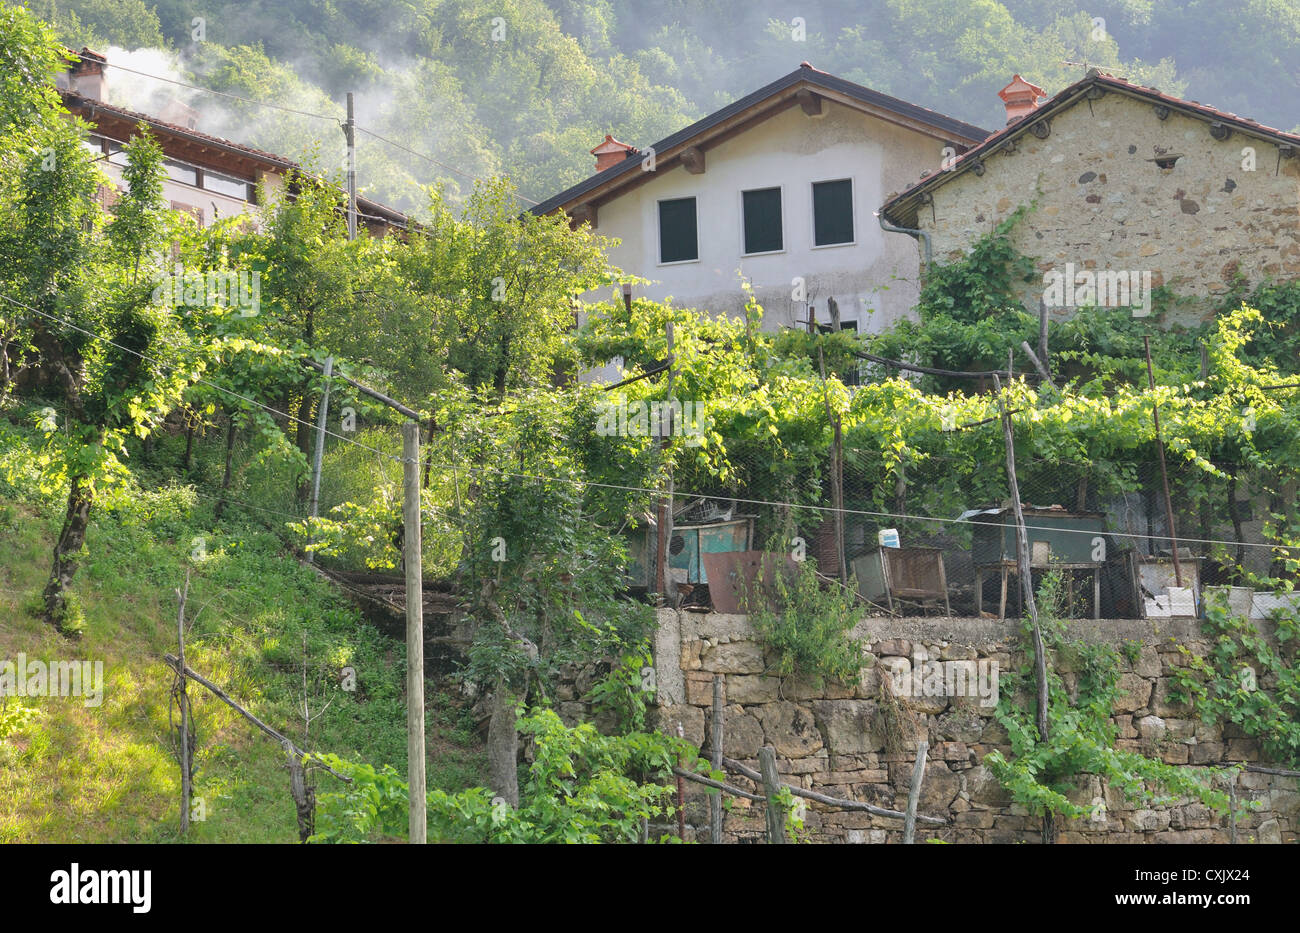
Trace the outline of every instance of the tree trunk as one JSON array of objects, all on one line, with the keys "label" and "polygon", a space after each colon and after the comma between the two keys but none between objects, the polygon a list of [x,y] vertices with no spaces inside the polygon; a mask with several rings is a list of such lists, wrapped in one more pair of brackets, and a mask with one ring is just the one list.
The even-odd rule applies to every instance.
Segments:
[{"label": "tree trunk", "polygon": [[186,437],[186,444],[183,462],[183,469],[186,473],[190,472],[192,464],[192,455],[194,435],[195,429],[193,421],[187,418]]},{"label": "tree trunk", "polygon": [[232,473],[232,454],[237,429],[236,414],[232,411],[229,417],[226,440],[224,472],[221,487],[221,497],[217,504],[214,517],[220,521],[226,505],[226,495],[229,489]]},{"label": "tree trunk", "polygon": [[489,724],[487,747],[490,785],[495,795],[502,797],[513,807],[517,807],[519,803],[518,774],[517,761],[518,735],[516,725],[516,698],[506,685],[504,678],[499,677],[493,692],[491,718]]},{"label": "tree trunk", "polygon": [[1233,574],[1234,582],[1240,583],[1244,575],[1245,547],[1242,523],[1238,506],[1237,493],[1237,473],[1229,473],[1230,478],[1227,489],[1229,514],[1232,522],[1234,533],[1234,538],[1237,543],[1235,558],[1236,567]]},{"label": "tree trunk", "polygon": [[[295,444],[310,464],[312,458],[311,446],[314,430],[315,411],[318,399],[305,389],[299,399],[295,437]],[[296,491],[297,500],[301,503],[306,503],[310,493],[311,474],[310,470],[299,476]]]},{"label": "tree trunk", "polygon": [[70,486],[65,517],[61,532],[53,552],[53,564],[50,579],[43,593],[45,621],[55,625],[62,633],[66,607],[66,595],[77,569],[76,558],[84,544],[94,493],[85,477],[73,476]]}]

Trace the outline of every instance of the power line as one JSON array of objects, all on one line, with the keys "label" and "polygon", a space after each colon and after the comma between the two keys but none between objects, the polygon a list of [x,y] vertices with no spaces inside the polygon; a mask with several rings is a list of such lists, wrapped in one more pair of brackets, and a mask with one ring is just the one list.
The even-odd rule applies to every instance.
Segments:
[{"label": "power line", "polygon": [[[483,181],[484,179],[469,173],[464,172],[449,165],[403,145],[366,128],[358,125],[356,128],[367,135],[407,153],[427,161],[454,173],[478,181]],[[513,195],[520,200],[535,206],[541,203],[517,193]]]},{"label": "power line", "polygon": [[207,93],[239,101],[248,104],[265,107],[289,113],[339,123],[338,117],[294,109],[265,101],[256,100],[229,93],[195,85],[169,78],[137,70],[111,61],[107,67],[118,69],[156,80],[161,81],[189,89]]},{"label": "power line", "polygon": [[[695,492],[673,491],[672,498],[708,498],[723,499],[740,504],[804,509],[825,513],[928,522],[943,524],[976,525],[1000,527],[1001,523],[959,518],[955,519],[893,512],[883,512],[853,509],[768,500],[739,498],[723,494],[708,494]],[[460,465],[469,472],[488,472],[528,479],[568,483],[573,485],[611,489],[619,491],[641,493],[661,497],[665,495],[664,490],[518,472],[487,466]],[[1161,538],[1166,535],[1108,531],[1098,532],[1092,530],[1026,525],[1026,529],[1118,538],[1140,539]],[[1234,547],[1249,547],[1288,550],[1300,550],[1300,545],[1290,545],[1244,542],[1216,539],[1194,539],[1179,535],[1178,542],[1190,544],[1218,544]],[[449,467],[454,465],[443,462],[438,466]]]},{"label": "power line", "polygon": [[[338,117],[295,109],[269,102],[244,97],[145,72],[115,63],[109,63],[108,67],[116,68],[145,77],[193,90],[211,94],[238,101],[247,104],[341,124]],[[463,171],[406,146],[367,128],[357,125],[356,129],[382,142],[462,177],[477,181],[486,181],[482,177]],[[541,203],[515,192],[514,196],[520,200],[535,206]]]},{"label": "power line", "polygon": [[[210,387],[275,415],[317,430],[383,457],[395,460],[399,458],[344,436],[319,427],[312,423],[280,411],[253,399],[197,376],[194,381]],[[146,361],[164,365],[163,361],[123,346],[106,337],[2,294],[0,298],[18,307],[22,307],[54,322],[68,327]],[[175,344],[168,344],[178,349]]]}]

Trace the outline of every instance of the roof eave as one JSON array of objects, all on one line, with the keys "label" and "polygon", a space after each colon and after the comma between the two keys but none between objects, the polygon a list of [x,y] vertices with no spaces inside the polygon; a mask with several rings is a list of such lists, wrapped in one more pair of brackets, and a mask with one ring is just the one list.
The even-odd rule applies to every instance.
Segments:
[{"label": "roof eave", "polygon": [[893,225],[915,228],[919,206],[926,201],[922,196],[951,181],[1006,145],[1015,141],[1036,124],[1072,106],[1094,86],[1124,94],[1139,100],[1162,106],[1202,121],[1230,124],[1233,129],[1276,145],[1300,146],[1300,136],[1271,128],[1189,101],[1161,94],[1151,89],[1121,81],[1103,74],[1091,74],[1063,90],[1028,116],[1018,121],[1013,127],[995,133],[960,157],[950,169],[922,180],[909,189],[886,202],[878,213]]},{"label": "roof eave", "polygon": [[[831,101],[932,136],[937,139],[965,146],[974,146],[989,135],[986,130],[939,114],[932,120],[924,115],[934,112],[813,69],[802,67],[652,145],[658,170],[671,168],[678,162],[683,151],[694,146],[706,145],[794,105],[800,92],[805,89],[814,91]],[[597,205],[610,199],[629,185],[641,183],[632,173],[640,163],[641,150],[635,150],[632,157],[588,178],[531,208],[532,213],[544,215],[586,203]],[[891,100],[903,105],[896,110],[889,107]],[[854,96],[857,90],[868,94]]]}]

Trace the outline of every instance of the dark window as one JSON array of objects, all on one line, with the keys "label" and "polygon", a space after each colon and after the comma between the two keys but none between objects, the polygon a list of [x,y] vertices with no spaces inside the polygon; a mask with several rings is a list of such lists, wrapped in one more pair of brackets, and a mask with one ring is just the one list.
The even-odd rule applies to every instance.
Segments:
[{"label": "dark window", "polygon": [[852,182],[846,179],[813,184],[814,232],[814,244],[819,246],[854,242]]},{"label": "dark window", "polygon": [[698,259],[698,247],[695,197],[659,201],[660,262],[666,263]]},{"label": "dark window", "polygon": [[743,191],[744,253],[749,254],[783,250],[783,238],[781,208],[781,188]]}]

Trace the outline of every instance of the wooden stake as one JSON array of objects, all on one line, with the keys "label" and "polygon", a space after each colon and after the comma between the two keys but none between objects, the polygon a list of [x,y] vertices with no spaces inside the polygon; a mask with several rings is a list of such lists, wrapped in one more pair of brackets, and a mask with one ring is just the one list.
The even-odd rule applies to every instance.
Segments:
[{"label": "wooden stake", "polygon": [[917,807],[923,780],[928,748],[928,741],[921,739],[918,744],[915,764],[910,786],[904,826],[903,844],[914,844],[914,839]]},{"label": "wooden stake", "polygon": [[[724,716],[722,696],[723,680],[721,674],[715,674],[713,680],[712,716],[711,729],[711,765],[714,772],[722,771]],[[710,814],[711,844],[722,844],[723,820],[721,794],[710,796]]]},{"label": "wooden stake", "polygon": [[1048,338],[1049,313],[1046,304],[1040,298],[1039,331],[1037,361],[1041,363],[1045,377],[1050,381],[1050,376],[1046,375],[1049,369]]},{"label": "wooden stake", "polygon": [[408,840],[411,844],[425,844],[427,839],[425,748],[422,558],[421,533],[421,504],[419,480],[419,421],[408,421],[403,424],[404,554],[407,633],[407,684],[408,776],[409,809]]},{"label": "wooden stake", "polygon": [[1229,778],[1230,814],[1230,844],[1236,845],[1238,840],[1237,819],[1237,796],[1236,792],[1237,772],[1234,771]]},{"label": "wooden stake", "polygon": [[775,751],[770,745],[760,748],[758,754],[766,804],[766,823],[767,839],[769,844],[788,844],[785,825],[785,812],[778,798],[781,785],[776,768]]},{"label": "wooden stake", "polygon": [[[865,812],[884,817],[896,819],[905,819],[905,813],[876,806],[863,802],[834,797],[792,785],[784,785],[790,790],[792,795],[842,809]],[[757,783],[762,783],[762,775],[757,771],[733,759],[724,757],[723,761],[726,768],[741,774]],[[916,821],[938,825],[947,825],[949,821],[943,818],[917,814]]]},{"label": "wooden stake", "polygon": [[[1049,739],[1048,698],[1045,652],[1033,588],[1028,539],[1020,497],[1015,465],[1014,441],[1011,421],[1004,398],[999,377],[995,374],[993,378],[1003,425],[1009,487],[1017,529],[1017,572],[1020,579],[1024,605],[1030,615],[1032,625],[1037,699],[1036,724],[1042,743]],[[1044,815],[1044,843],[1055,842],[1054,816],[1049,812]]]},{"label": "wooden stake", "polygon": [[185,606],[188,594],[190,573],[187,567],[184,591],[177,589],[178,603],[178,675],[180,682],[179,702],[181,719],[180,739],[181,795],[180,831],[183,836],[189,832],[192,788],[192,773],[190,739],[189,706],[187,690],[185,655]]},{"label": "wooden stake", "polygon": [[1044,382],[1054,389],[1058,388],[1051,378],[1050,374],[1044,361],[1040,359],[1030,346],[1027,341],[1022,341],[1021,348],[1040,375]]},{"label": "wooden stake", "polygon": [[[187,666],[182,666],[176,656],[164,653],[163,660],[174,670],[183,671],[187,678],[204,687],[260,730],[283,746],[290,748],[301,758],[309,756],[307,752],[300,748],[289,738],[254,715],[231,698],[228,693],[211,681]],[[353,783],[351,778],[334,770],[318,759],[315,763],[346,783]]]},{"label": "wooden stake", "polygon": [[[1173,512],[1158,411],[1158,404],[1153,400],[1153,420],[1166,509],[1166,517],[1177,586],[1181,588],[1183,584],[1183,579],[1178,551]],[[1153,392],[1155,385],[1150,350],[1149,335],[1144,335],[1144,343],[1149,382],[1149,387]]]},{"label": "wooden stake", "polygon": [[[673,522],[674,485],[671,469],[666,469],[665,493],[661,498],[658,510],[656,555],[657,573],[656,583],[660,596],[670,604],[675,590],[668,565]],[[672,403],[675,371],[674,364],[674,327],[671,319],[666,325],[667,356],[668,372],[666,381],[669,419],[666,431],[661,418],[658,427],[660,431],[660,450],[666,455],[672,432]]]},{"label": "wooden stake", "polygon": [[843,494],[842,471],[842,432],[841,421],[838,415],[832,412],[829,401],[823,350],[820,343],[818,347],[819,367],[823,390],[823,397],[828,419],[833,429],[833,438],[831,472],[833,519],[833,529],[836,551],[837,571],[841,585],[847,584],[847,567],[844,542]]}]

